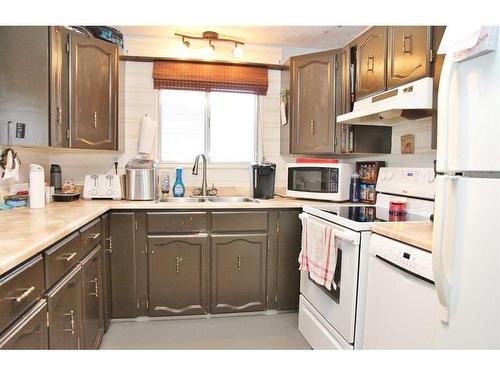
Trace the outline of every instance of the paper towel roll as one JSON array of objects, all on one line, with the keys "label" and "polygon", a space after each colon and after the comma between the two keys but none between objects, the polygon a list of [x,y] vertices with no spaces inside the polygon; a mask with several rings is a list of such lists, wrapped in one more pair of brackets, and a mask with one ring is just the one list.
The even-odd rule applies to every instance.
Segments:
[{"label": "paper towel roll", "polygon": [[146,115],[141,121],[139,137],[138,146],[138,153],[149,154],[153,152],[153,147],[156,130],[156,122],[154,121]]},{"label": "paper towel roll", "polygon": [[29,181],[29,202],[30,208],[45,208],[45,191],[44,170],[42,166],[35,164],[30,164]]}]

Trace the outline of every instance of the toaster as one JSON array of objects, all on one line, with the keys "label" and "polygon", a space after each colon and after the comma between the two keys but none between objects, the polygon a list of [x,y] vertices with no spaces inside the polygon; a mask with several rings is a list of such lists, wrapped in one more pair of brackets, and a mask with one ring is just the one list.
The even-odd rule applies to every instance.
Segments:
[{"label": "toaster", "polygon": [[96,174],[92,175],[87,175],[85,176],[83,192],[83,198],[88,200],[93,199],[106,199],[121,200],[123,196],[122,191],[121,180],[120,175],[114,174]]}]

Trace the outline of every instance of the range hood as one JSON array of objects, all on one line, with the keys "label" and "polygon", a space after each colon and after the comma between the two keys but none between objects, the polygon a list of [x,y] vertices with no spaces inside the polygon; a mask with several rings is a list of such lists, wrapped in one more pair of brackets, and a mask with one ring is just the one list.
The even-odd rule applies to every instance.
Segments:
[{"label": "range hood", "polygon": [[346,124],[367,125],[395,125],[403,121],[414,120],[432,116],[433,80],[430,76],[411,83],[406,84],[396,88],[355,102],[352,112],[337,116],[337,122]]}]

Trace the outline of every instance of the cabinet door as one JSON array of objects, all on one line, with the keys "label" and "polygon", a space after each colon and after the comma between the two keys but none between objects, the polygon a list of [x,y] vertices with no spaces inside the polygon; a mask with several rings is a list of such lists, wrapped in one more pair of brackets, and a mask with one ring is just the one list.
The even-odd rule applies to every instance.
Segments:
[{"label": "cabinet door", "polygon": [[335,55],[333,51],[329,51],[320,53],[300,56],[291,59],[291,69],[292,73],[291,88],[293,114],[292,118],[293,124],[292,132],[293,136],[292,151],[299,154],[322,154],[334,152],[335,134]]},{"label": "cabinet door", "polygon": [[49,345],[50,349],[80,349],[81,331],[81,266],[78,265],[64,278],[51,289],[47,294],[49,317]]},{"label": "cabinet door", "polygon": [[356,89],[356,101],[363,98],[385,90],[386,86],[386,41],[387,27],[383,26],[377,26],[371,28],[363,34],[356,40],[357,48],[357,55],[356,62],[357,66]]},{"label": "cabinet door", "polygon": [[431,26],[390,26],[388,29],[388,40],[387,85],[388,89],[413,81],[426,76],[430,75]]},{"label": "cabinet door", "polygon": [[224,312],[256,311],[265,309],[266,283],[266,264],[267,234],[247,234],[221,235],[212,235],[211,242],[211,311],[215,313]]},{"label": "cabinet door", "polygon": [[102,290],[103,298],[103,312],[104,328],[106,332],[111,322],[111,263],[112,241],[110,233],[110,218],[108,213],[101,217],[102,231],[103,235],[102,240],[103,253],[102,258],[103,262],[102,263],[103,270],[102,275],[102,280],[103,286]]},{"label": "cabinet door", "polygon": [[341,49],[341,80],[340,113],[344,114],[352,111],[351,105],[352,99],[353,99],[351,95],[353,91],[351,88],[351,84],[353,83],[351,79],[351,47],[352,46],[348,45]]},{"label": "cabinet door", "polygon": [[69,111],[69,32],[66,28],[59,26],[52,26],[50,29],[50,145],[56,147],[68,147]]},{"label": "cabinet door", "polygon": [[112,212],[110,215],[110,229],[112,244],[111,265],[111,288],[112,310],[112,317],[116,318],[137,317],[138,304],[137,300],[136,275],[135,238],[136,233],[135,226],[135,216],[134,212]]},{"label": "cabinet door", "polygon": [[71,122],[70,147],[76,148],[99,149],[116,149],[117,141],[117,100],[118,50],[116,45],[98,39],[72,34],[71,39]]},{"label": "cabinet door", "polygon": [[299,302],[300,276],[298,258],[301,247],[301,222],[298,216],[301,211],[279,211],[278,252],[277,306],[278,310],[293,309],[297,309]]},{"label": "cabinet door", "polygon": [[[25,145],[39,145],[48,146],[49,128],[49,28],[40,26],[1,26],[0,31],[0,144]],[[24,125],[25,129],[24,138],[17,135],[16,128]]]},{"label": "cabinet door", "polygon": [[207,244],[208,240],[206,233],[205,235],[148,236],[149,282],[149,316],[190,314],[207,314],[208,254]]},{"label": "cabinet door", "polygon": [[0,349],[7,349],[11,350],[16,349],[25,349],[29,350],[40,349],[48,349],[47,311],[47,304],[45,300],[42,300],[22,317],[19,320],[16,324],[0,337]]},{"label": "cabinet door", "polygon": [[82,299],[83,305],[82,322],[84,330],[83,333],[83,349],[98,349],[104,331],[103,327],[102,304],[102,249],[100,243],[82,263]]}]

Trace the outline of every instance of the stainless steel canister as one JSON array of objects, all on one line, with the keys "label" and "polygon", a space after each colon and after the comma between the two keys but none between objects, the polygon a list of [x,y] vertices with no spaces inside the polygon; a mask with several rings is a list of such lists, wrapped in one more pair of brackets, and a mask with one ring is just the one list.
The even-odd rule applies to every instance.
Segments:
[{"label": "stainless steel canister", "polygon": [[157,197],[157,170],[156,163],[151,160],[135,159],[126,164],[126,200],[155,200]]}]

